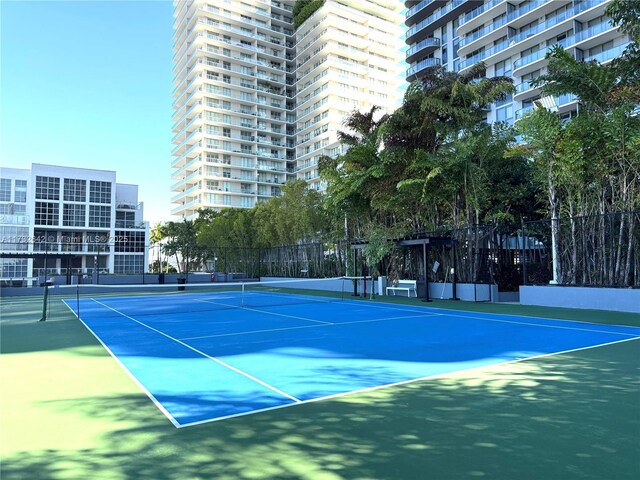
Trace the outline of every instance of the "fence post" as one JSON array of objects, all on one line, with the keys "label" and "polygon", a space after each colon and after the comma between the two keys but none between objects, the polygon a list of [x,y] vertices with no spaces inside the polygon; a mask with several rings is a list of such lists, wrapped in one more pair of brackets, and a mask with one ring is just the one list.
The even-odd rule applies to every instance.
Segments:
[{"label": "fence post", "polygon": [[523,285],[527,285],[526,257],[526,253],[527,254],[525,242],[526,242],[526,232],[525,228],[524,218],[521,218],[521,236],[522,234],[521,242],[522,256],[521,254],[522,269],[523,281]]}]

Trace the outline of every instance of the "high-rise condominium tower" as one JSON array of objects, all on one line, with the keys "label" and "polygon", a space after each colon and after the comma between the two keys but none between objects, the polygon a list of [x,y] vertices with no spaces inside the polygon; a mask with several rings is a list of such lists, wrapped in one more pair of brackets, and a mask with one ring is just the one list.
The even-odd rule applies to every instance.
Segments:
[{"label": "high-rise condominium tower", "polygon": [[608,62],[620,55],[629,43],[629,38],[613,27],[604,12],[612,0],[491,0],[483,2],[460,0],[443,1],[424,0],[407,2],[406,24],[409,28],[406,34],[406,41],[409,46],[406,59],[410,66],[406,73],[407,81],[415,80],[427,68],[433,65],[445,65],[447,69],[463,73],[482,60],[487,66],[487,76],[505,75],[514,78],[516,93],[493,107],[486,117],[489,122],[502,121],[513,123],[534,107],[534,102],[540,99],[545,106],[556,110],[563,116],[570,117],[578,110],[575,98],[568,96],[541,99],[540,91],[530,85],[530,81],[545,72],[547,63],[545,55],[551,45],[560,44],[578,60]]},{"label": "high-rise condominium tower", "polygon": [[174,75],[173,202],[178,205],[171,212],[182,218],[193,218],[199,208],[249,207],[280,193],[280,188],[288,179],[301,178],[309,182],[311,188],[322,189],[317,170],[317,160],[322,154],[335,155],[340,150],[336,135],[345,117],[355,109],[367,110],[375,104],[390,112],[399,104],[404,80],[402,70],[402,4],[398,2],[351,0],[328,0],[296,29],[293,25],[293,2],[258,0],[211,2],[204,0],[175,1]]}]

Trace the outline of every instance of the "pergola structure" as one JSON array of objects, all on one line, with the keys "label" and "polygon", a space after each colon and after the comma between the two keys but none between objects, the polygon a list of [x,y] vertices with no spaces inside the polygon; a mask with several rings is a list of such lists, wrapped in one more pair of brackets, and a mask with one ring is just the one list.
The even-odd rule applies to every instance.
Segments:
[{"label": "pergola structure", "polygon": [[[457,240],[451,237],[433,236],[423,233],[419,233],[404,238],[392,240],[397,247],[401,247],[418,248],[422,245],[422,251],[424,275],[424,282],[425,292],[423,301],[430,302],[429,293],[429,282],[427,270],[427,260],[430,247],[447,246],[452,247],[453,257],[453,263],[455,266],[456,256],[456,248]],[[352,249],[354,253],[354,265],[357,270],[357,252],[365,247],[369,243],[366,241],[355,241],[350,243]],[[455,274],[452,277],[452,299],[457,301],[457,293],[456,289],[457,285]],[[361,255],[362,261],[362,269],[364,273],[364,259]]]}]

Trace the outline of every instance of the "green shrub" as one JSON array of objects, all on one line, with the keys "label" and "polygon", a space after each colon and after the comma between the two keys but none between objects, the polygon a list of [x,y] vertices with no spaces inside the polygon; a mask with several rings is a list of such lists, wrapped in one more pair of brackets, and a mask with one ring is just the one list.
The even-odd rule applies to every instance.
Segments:
[{"label": "green shrub", "polygon": [[297,29],[316,11],[324,4],[324,0],[299,0],[294,7],[293,14],[294,12],[294,27]]}]

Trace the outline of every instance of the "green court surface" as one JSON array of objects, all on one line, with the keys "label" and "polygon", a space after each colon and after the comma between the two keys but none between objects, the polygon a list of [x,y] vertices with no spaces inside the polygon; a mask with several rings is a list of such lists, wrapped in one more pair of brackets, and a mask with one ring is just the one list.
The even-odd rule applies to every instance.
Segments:
[{"label": "green court surface", "polygon": [[[0,453],[2,479],[306,479],[310,480],[369,479],[599,479],[619,480],[640,478],[640,340],[630,341],[475,370],[293,407],[180,429],[176,429],[70,311],[40,324],[41,298],[2,298],[0,394]],[[436,301],[429,305],[435,307],[579,320],[588,322],[640,326],[640,315],[593,311]],[[394,302],[422,305],[419,301],[398,298]]]}]

